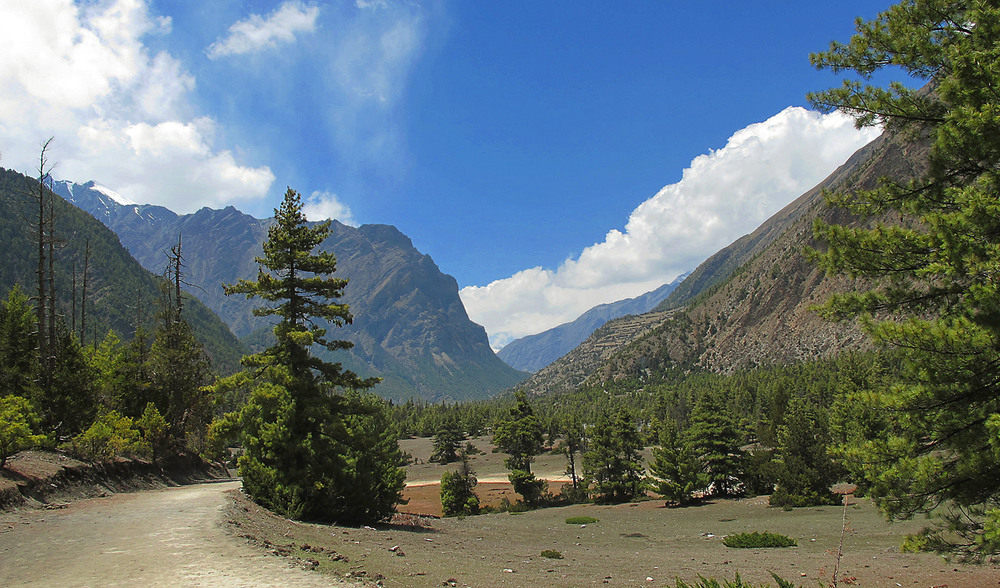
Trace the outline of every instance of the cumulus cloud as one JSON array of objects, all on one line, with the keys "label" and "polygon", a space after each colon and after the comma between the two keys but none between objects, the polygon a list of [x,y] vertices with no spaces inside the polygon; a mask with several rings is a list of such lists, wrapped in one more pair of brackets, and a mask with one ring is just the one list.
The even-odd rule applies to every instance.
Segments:
[{"label": "cumulus cloud", "polygon": [[314,31],[319,13],[319,7],[315,5],[306,5],[296,0],[291,0],[284,3],[266,17],[254,14],[231,25],[226,36],[208,47],[205,53],[212,59],[227,56],[253,53],[277,46],[280,43],[289,43],[294,41],[297,33]]},{"label": "cumulus cloud", "polygon": [[56,137],[49,154],[59,177],[78,181],[97,180],[140,202],[161,204],[183,213],[205,206],[216,206],[233,200],[265,197],[274,178],[269,168],[243,165],[232,151],[216,146],[216,122],[195,113],[188,96],[195,86],[195,79],[169,52],[152,53],[142,40],[146,35],[170,33],[171,20],[152,16],[144,0],[107,0],[79,5],[69,0],[38,0],[7,5],[0,23],[0,138],[5,166],[30,172],[37,158],[39,145],[48,137]]},{"label": "cumulus cloud", "polygon": [[610,229],[603,242],[591,245],[556,269],[532,268],[486,285],[465,287],[460,293],[471,318],[486,328],[496,348],[525,335],[539,332],[574,319],[595,305],[640,295],[694,268],[707,257],[751,230],[821,180],[877,134],[875,129],[855,130],[852,118],[839,113],[822,114],[793,106],[766,120],[733,133],[724,147],[696,157],[684,171],[680,182],[666,186],[635,209],[623,229]]},{"label": "cumulus cloud", "polygon": [[303,211],[309,221],[320,221],[330,219],[335,219],[346,225],[356,226],[356,222],[353,218],[350,208],[346,205],[339,201],[337,195],[329,192],[314,191],[309,197],[305,198],[304,202]]}]

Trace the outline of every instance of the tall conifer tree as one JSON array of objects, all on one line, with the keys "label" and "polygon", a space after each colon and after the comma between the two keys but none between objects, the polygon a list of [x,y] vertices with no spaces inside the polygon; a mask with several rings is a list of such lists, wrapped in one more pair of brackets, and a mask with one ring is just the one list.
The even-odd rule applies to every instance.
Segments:
[{"label": "tall conifer tree", "polygon": [[[899,138],[931,142],[928,172],[909,182],[884,181],[876,190],[834,196],[831,201],[856,213],[868,222],[860,228],[818,223],[815,232],[829,247],[817,258],[829,271],[876,278],[873,289],[834,296],[825,309],[832,318],[859,317],[874,341],[899,351],[905,361],[899,384],[874,397],[894,426],[881,438],[864,442],[852,452],[866,457],[870,492],[891,518],[904,519],[922,513],[951,511],[916,541],[921,545],[974,558],[1000,555],[1000,344],[1000,93],[1000,6],[996,1],[904,0],[868,22],[858,19],[857,32],[848,44],[833,43],[828,51],[811,56],[817,67],[860,74],[861,79],[809,96],[819,108],[843,110],[855,116],[858,126],[882,125]],[[899,82],[883,86],[871,84],[871,74],[887,67],[927,81],[922,90],[911,90]]]},{"label": "tall conifer tree", "polygon": [[348,306],[339,302],[348,280],[330,277],[337,270],[334,253],[315,251],[330,232],[330,221],[309,226],[303,213],[300,195],[289,187],[268,234],[256,281],[243,280],[225,287],[226,293],[262,298],[268,304],[253,311],[256,316],[276,316],[275,343],[263,352],[245,357],[243,363],[262,377],[237,419],[247,452],[238,461],[246,490],[256,500],[275,511],[294,518],[356,524],[379,521],[391,515],[399,499],[405,474],[398,466],[401,455],[381,401],[358,393],[376,384],[377,378],[363,379],[336,363],[326,362],[309,351],[315,343],[333,351],[351,348],[351,342],[327,339],[324,323],[340,326],[352,322]]}]

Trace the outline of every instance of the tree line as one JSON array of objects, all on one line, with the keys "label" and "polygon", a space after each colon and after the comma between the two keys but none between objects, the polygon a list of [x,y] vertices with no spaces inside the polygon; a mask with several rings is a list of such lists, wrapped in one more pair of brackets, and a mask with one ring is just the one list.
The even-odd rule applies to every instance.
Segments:
[{"label": "tree line", "polygon": [[[25,251],[15,243],[26,236],[34,243],[36,279],[32,297],[16,282],[0,305],[0,465],[19,450],[32,446],[63,447],[84,458],[102,459],[124,454],[155,458],[165,453],[204,448],[206,424],[211,420],[215,406],[203,388],[212,380],[211,364],[206,351],[182,316],[183,298],[170,292],[170,278],[180,284],[182,262],[180,243],[171,253],[171,264],[161,283],[161,297],[151,329],[140,317],[126,342],[104,321],[91,320],[94,330],[88,329],[88,309],[93,298],[107,296],[104,290],[91,291],[94,265],[109,258],[91,259],[90,237],[86,237],[81,268],[76,257],[60,258],[61,253],[80,226],[69,207],[51,191],[46,141],[42,148],[35,182],[24,182],[21,188],[4,190],[6,199],[30,201],[35,214],[20,219],[27,235],[5,234],[10,252]],[[71,294],[65,303],[66,269],[58,266],[72,262]],[[14,176],[4,173],[5,188]]]},{"label": "tree line", "polygon": [[[773,505],[790,507],[837,503],[841,499],[831,492],[831,485],[840,480],[862,481],[863,464],[852,464],[840,449],[856,439],[885,425],[884,416],[858,402],[857,394],[881,388],[891,381],[898,366],[887,354],[868,353],[805,364],[764,368],[733,375],[665,372],[642,384],[619,382],[612,387],[589,387],[558,395],[527,398],[522,392],[489,401],[451,406],[405,404],[391,408],[396,420],[424,422],[426,430],[434,430],[432,460],[446,463],[466,461],[462,455],[473,435],[491,435],[494,445],[509,457],[506,462],[512,484],[527,507],[561,501],[591,500],[603,503],[631,501],[653,491],[671,505],[683,505],[714,496],[770,495]],[[565,455],[568,482],[554,494],[530,472],[532,460],[543,451]],[[464,429],[464,423],[480,424],[485,414],[489,425],[478,430]]]}]

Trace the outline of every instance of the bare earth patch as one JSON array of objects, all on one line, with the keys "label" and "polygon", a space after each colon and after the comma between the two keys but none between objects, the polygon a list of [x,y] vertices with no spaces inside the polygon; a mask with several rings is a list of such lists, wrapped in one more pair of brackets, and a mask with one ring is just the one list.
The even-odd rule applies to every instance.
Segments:
[{"label": "bare earth patch", "polygon": [[[736,573],[753,582],[772,582],[770,571],[805,587],[831,583],[843,512],[841,506],[787,511],[767,507],[765,499],[719,501],[682,509],[667,509],[658,500],[611,506],[583,505],[539,510],[517,515],[495,514],[463,518],[407,520],[418,525],[388,525],[377,528],[354,528],[296,523],[275,517],[265,528],[255,527],[253,542],[280,544],[301,559],[303,546],[341,560],[328,563],[320,556],[318,569],[342,577],[353,572],[388,586],[439,586],[450,581],[459,586],[557,586],[618,585],[673,586],[677,578],[695,582],[699,575],[730,580]],[[849,507],[850,528],[845,539],[840,578],[842,586],[913,586],[984,587],[1000,585],[1000,569],[994,566],[970,566],[948,563],[933,554],[900,554],[898,547],[902,534],[919,525],[889,525],[866,500],[856,500]],[[764,529],[796,538],[799,547],[782,549],[730,549],[721,542],[726,534]],[[251,510],[233,526],[241,532],[263,513]],[[584,525],[568,525],[564,519],[573,516],[593,516],[600,522]],[[542,550],[560,551],[563,559],[542,558]]]},{"label": "bare earth patch", "polygon": [[[657,500],[614,506],[579,505],[533,511],[522,514],[494,514],[460,518],[434,519],[412,515],[396,517],[397,524],[368,528],[350,528],[289,522],[246,503],[245,498],[236,494],[230,516],[234,533],[252,536],[252,544],[281,544],[293,558],[302,558],[304,549],[322,554],[315,569],[341,577],[351,574],[389,586],[562,586],[615,585],[674,586],[677,578],[692,582],[700,576],[731,579],[738,573],[746,580],[773,583],[770,572],[803,586],[830,585],[843,522],[844,507],[799,509],[789,512],[768,507],[766,498],[716,501],[697,507],[670,510]],[[868,500],[852,500],[848,508],[849,524],[839,578],[841,586],[918,586],[979,587],[1000,586],[1000,567],[970,566],[948,563],[933,554],[902,554],[898,548],[903,535],[922,527],[922,521],[892,524],[885,522]],[[431,449],[428,439],[403,440],[403,447],[421,462],[408,467],[407,504],[399,509],[410,513],[440,515],[438,479],[444,470],[456,467],[425,463]],[[481,481],[477,491],[484,503],[497,501],[509,491],[501,454],[493,454],[486,438],[473,441],[488,453],[472,459]],[[795,548],[746,550],[726,548],[721,541],[727,534],[765,530],[790,536],[799,542]],[[558,479],[566,466],[563,456],[540,456],[532,468],[539,476]],[[564,523],[571,516],[592,516],[600,521],[583,526]],[[563,559],[541,557],[543,550],[559,551]],[[270,517],[267,524],[246,530],[262,517]]]}]

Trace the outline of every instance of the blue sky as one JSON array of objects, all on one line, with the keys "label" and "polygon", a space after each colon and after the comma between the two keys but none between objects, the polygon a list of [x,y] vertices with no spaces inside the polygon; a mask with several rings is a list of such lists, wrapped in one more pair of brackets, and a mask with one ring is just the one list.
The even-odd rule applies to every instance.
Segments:
[{"label": "blue sky", "polygon": [[138,202],[163,204],[179,212],[232,205],[256,216],[268,216],[288,185],[306,196],[312,217],[332,216],[351,224],[394,224],[458,281],[470,316],[486,327],[495,346],[571,319],[596,304],[641,294],[693,268],[707,256],[750,230],[827,174],[874,134],[856,132],[844,118],[805,111],[805,92],[838,84],[833,76],[810,67],[808,54],[851,36],[856,15],[872,19],[889,2],[530,2],[354,0],[244,2],[0,0],[0,165],[30,173],[42,141],[54,135],[51,157],[58,179],[95,180]]}]

